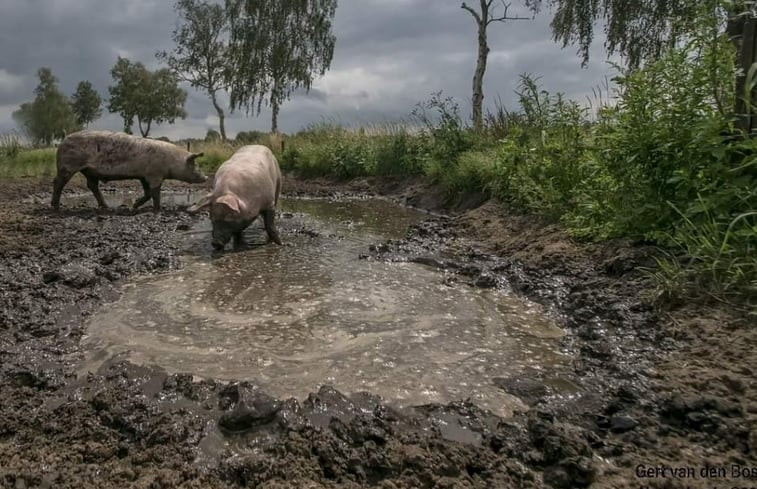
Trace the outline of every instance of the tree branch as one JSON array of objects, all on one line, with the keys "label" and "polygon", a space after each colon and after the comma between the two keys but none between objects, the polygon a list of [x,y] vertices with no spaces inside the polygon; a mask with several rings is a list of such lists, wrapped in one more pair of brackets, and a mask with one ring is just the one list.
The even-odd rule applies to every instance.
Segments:
[{"label": "tree branch", "polygon": [[461,8],[470,12],[473,16],[478,24],[481,24],[482,22],[480,15],[472,8],[468,6],[464,1],[461,6]]},{"label": "tree branch", "polygon": [[487,26],[494,22],[504,22],[508,20],[533,20],[533,18],[523,17],[517,15],[513,17],[508,16],[508,11],[512,3],[507,3],[503,0],[502,2],[504,9],[502,16],[498,17],[493,17],[489,19],[486,23]]}]

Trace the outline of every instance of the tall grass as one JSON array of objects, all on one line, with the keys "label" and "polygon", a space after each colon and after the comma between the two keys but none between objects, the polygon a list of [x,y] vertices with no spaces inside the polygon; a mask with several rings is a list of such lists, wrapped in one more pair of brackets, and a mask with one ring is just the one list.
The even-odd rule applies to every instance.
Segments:
[{"label": "tall grass", "polygon": [[[244,145],[257,144],[263,145],[268,147],[277,154],[281,153],[282,143],[284,136],[280,134],[268,134],[252,131],[240,133],[236,139],[224,141],[212,138],[205,140],[190,140],[189,143],[191,151],[205,153],[198,160],[199,165],[205,172],[214,173],[222,163],[226,161],[237,150]],[[187,140],[177,142],[178,145],[186,148]]]},{"label": "tall grass", "polygon": [[284,151],[279,155],[279,161],[283,169],[295,171],[304,176],[309,177],[326,175],[341,178],[347,178],[370,175],[422,174],[427,147],[420,139],[412,135],[412,131],[401,124],[381,125],[374,125],[367,128],[347,129],[329,122],[323,122],[310,125],[304,130],[286,139]]},{"label": "tall grass", "polygon": [[50,148],[36,149],[29,147],[19,135],[15,133],[5,133],[0,135],[0,178],[48,175],[54,174],[55,168],[55,150]]}]

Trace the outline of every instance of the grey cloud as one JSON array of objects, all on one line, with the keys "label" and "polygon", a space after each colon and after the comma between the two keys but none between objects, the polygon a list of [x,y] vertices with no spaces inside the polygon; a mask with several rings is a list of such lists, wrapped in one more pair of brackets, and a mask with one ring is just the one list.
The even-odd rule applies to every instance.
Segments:
[{"label": "grey cloud", "polygon": [[[333,119],[347,125],[381,123],[406,118],[416,103],[438,90],[457,99],[466,116],[470,109],[469,99],[476,52],[475,22],[457,0],[341,0],[335,19],[336,49],[330,73],[315,82],[311,92],[296,91],[282,109],[279,122],[283,131],[295,131],[310,123]],[[170,0],[0,0],[0,132],[14,127],[9,108],[32,98],[38,67],[49,66],[61,82],[61,89],[70,95],[80,80],[90,80],[104,98],[111,80],[109,72],[119,54],[156,68],[155,50],[171,49],[171,33],[177,21]],[[491,106],[498,97],[511,109],[516,101],[514,93],[520,72],[543,74],[542,83],[549,91],[562,91],[581,100],[609,73],[601,47],[602,39],[598,39],[589,69],[582,69],[574,48],[562,49],[551,41],[548,11],[533,20],[491,25],[490,44],[492,51],[485,81],[486,104]],[[206,95],[188,87],[187,118],[171,126],[157,126],[155,135],[201,137],[214,123],[216,115]],[[258,117],[246,117],[243,110],[229,115],[228,132],[269,129],[270,113],[266,110]],[[121,120],[111,114],[95,124],[100,128],[121,129]]]}]

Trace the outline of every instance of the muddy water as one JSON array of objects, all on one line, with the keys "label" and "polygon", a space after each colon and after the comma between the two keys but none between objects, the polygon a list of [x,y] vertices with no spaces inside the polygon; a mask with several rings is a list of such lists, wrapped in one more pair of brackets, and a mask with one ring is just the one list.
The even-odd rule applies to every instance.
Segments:
[{"label": "muddy water", "polygon": [[[345,392],[369,391],[401,406],[470,399],[500,415],[508,415],[522,403],[494,386],[492,379],[564,366],[569,360],[559,352],[556,341],[563,334],[538,306],[500,291],[449,284],[442,272],[418,264],[374,262],[358,259],[371,243],[402,237],[409,226],[424,216],[382,201],[283,200],[277,223],[286,246],[266,245],[261,223],[254,223],[245,235],[248,245],[243,251],[212,254],[210,247],[210,222],[204,218],[184,233],[185,262],[182,270],[132,280],[124,284],[120,301],[104,307],[90,321],[84,343],[87,354],[81,371],[93,371],[113,356],[124,357],[137,364],[156,364],[171,372],[189,372],[200,377],[253,380],[275,397],[303,397],[325,383]],[[163,201],[169,204],[188,204],[200,197],[192,194],[166,194]],[[134,196],[108,195],[110,204],[133,202]],[[69,198],[69,205],[90,204],[89,197]]]}]

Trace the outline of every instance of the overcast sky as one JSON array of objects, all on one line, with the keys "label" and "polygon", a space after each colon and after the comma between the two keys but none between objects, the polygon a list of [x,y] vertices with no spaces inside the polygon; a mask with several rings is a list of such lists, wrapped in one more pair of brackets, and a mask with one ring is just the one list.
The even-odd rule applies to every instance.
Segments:
[{"label": "overcast sky", "polygon": [[[477,50],[475,24],[471,15],[461,9],[459,0],[340,0],[333,26],[337,42],[331,70],[315,83],[309,94],[297,94],[283,106],[280,116],[280,129],[288,133],[324,119],[350,125],[392,122],[406,118],[415,104],[439,89],[459,102],[464,115],[469,118],[471,85]],[[65,94],[71,94],[80,80],[90,80],[105,99],[111,79],[109,72],[119,54],[156,69],[159,65],[154,52],[172,47],[171,34],[176,22],[172,0],[0,0],[0,133],[15,128],[11,115],[21,102],[33,99],[37,69],[43,66],[51,68]],[[549,28],[550,12],[545,10],[532,21],[516,21],[489,26],[491,51],[485,81],[485,106],[491,106],[498,97],[510,108],[516,108],[514,92],[520,72],[539,74],[546,90],[561,91],[582,102],[612,73],[598,39],[588,68],[581,68],[574,46],[563,49],[552,41]],[[187,87],[189,94],[186,108],[189,116],[173,125],[156,126],[150,136],[203,137],[208,128],[217,126],[217,117],[206,95]],[[231,114],[226,127],[230,135],[242,130],[269,130],[270,114],[264,111],[259,117],[248,117],[243,113]],[[94,128],[119,130],[123,127],[118,115],[106,114],[94,124]],[[513,0],[512,14],[517,12],[518,2]]]}]

